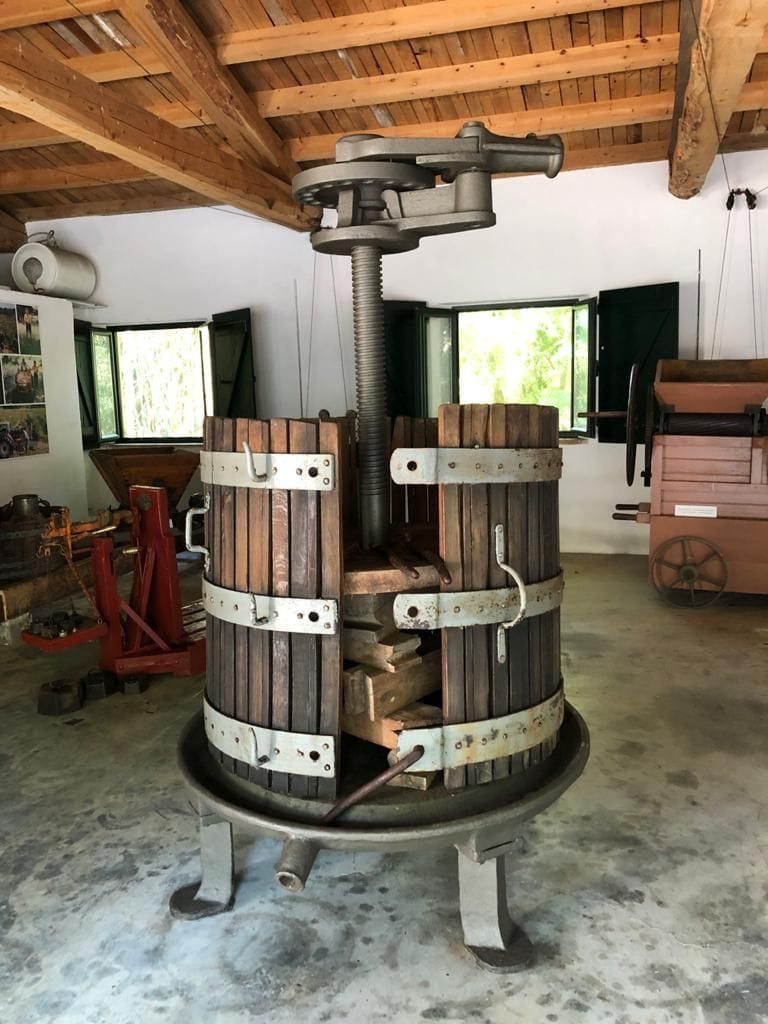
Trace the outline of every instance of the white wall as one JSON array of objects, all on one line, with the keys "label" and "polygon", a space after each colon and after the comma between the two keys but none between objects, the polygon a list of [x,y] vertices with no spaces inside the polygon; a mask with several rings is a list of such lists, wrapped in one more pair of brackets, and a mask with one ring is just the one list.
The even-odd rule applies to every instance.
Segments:
[{"label": "white wall", "polygon": [[[494,187],[498,223],[494,229],[425,240],[417,252],[384,258],[385,295],[391,298],[425,300],[436,305],[595,295],[602,289],[679,280],[681,354],[692,355],[695,346],[697,251],[702,250],[702,356],[709,357],[725,227],[727,190],[719,164],[701,196],[685,202],[668,195],[666,163],[565,173],[552,181],[539,177],[498,180]],[[312,361],[309,413],[323,406],[338,414],[353,404],[351,306],[348,259],[314,256],[305,236],[221,209],[63,221],[54,224],[59,242],[83,252],[96,262],[99,274],[96,298],[106,305],[92,316],[97,323],[132,323],[192,319],[235,307],[251,306],[254,316],[259,415],[299,414],[294,281],[297,287],[305,389],[311,335]],[[566,447],[561,507],[563,549],[573,551],[647,551],[647,529],[611,521],[615,502],[648,499],[642,486],[629,491],[624,484],[624,447],[591,443]],[[746,357],[754,354],[745,207],[741,199],[733,214],[718,335],[720,356]],[[732,186],[768,187],[768,162],[762,153],[732,155],[727,158]],[[768,192],[752,218],[754,244],[764,268],[768,267],[766,217]],[[765,277],[759,271],[759,292],[768,317]],[[765,321],[759,313],[761,354],[766,354]],[[345,396],[339,333],[347,382]]]},{"label": "white wall", "polygon": [[0,462],[0,504],[4,504],[16,493],[36,493],[55,504],[68,505],[75,517],[84,517],[87,513],[86,486],[82,454],[81,435],[74,346],[72,305],[66,300],[37,297],[31,300],[28,294],[2,289],[0,293],[0,303],[27,303],[34,301],[38,305],[50,451],[46,454],[12,458]]}]

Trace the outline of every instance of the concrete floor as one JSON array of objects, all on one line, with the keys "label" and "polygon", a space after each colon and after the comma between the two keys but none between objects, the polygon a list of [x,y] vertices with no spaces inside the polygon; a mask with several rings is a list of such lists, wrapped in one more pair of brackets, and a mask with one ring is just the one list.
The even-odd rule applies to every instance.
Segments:
[{"label": "concrete floor", "polygon": [[3,1022],[93,1024],[363,1022],[460,1021],[469,1024],[599,1024],[753,1024],[768,1020],[768,761],[766,753],[768,599],[736,599],[697,613],[667,609],[645,585],[643,558],[571,555],[567,560],[564,648],[567,693],[589,721],[594,752],[585,774],[557,805],[524,829],[511,892],[512,911],[538,946],[538,966],[523,975],[502,977],[479,970],[461,945],[454,855],[321,855],[304,895],[290,896],[271,881],[278,845],[244,838],[238,843],[239,891],[234,912],[202,922],[175,921],[167,914],[167,897],[176,886],[197,876],[196,823],[174,763],[174,747],[181,725],[200,703],[200,680],[162,680],[140,697],[113,696],[63,720],[37,716],[34,702],[38,683],[93,664],[89,647],[55,658],[23,649],[2,649],[2,856],[0,860],[0,1018]]}]

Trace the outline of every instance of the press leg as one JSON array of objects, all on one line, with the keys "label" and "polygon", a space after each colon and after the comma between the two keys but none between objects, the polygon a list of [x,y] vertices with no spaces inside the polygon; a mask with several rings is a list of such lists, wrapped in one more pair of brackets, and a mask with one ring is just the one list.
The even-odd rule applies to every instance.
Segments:
[{"label": "press leg", "polygon": [[231,910],[234,900],[234,870],[233,833],[231,824],[214,814],[200,811],[200,828],[201,882],[182,887],[174,892],[170,899],[170,911],[175,918],[196,919],[215,915]]},{"label": "press leg", "polygon": [[478,962],[488,969],[499,972],[512,972],[521,970],[528,966],[533,956],[533,948],[525,933],[510,919],[507,900],[506,873],[506,859],[503,855],[480,864],[459,852],[458,858],[461,919],[465,944]]}]

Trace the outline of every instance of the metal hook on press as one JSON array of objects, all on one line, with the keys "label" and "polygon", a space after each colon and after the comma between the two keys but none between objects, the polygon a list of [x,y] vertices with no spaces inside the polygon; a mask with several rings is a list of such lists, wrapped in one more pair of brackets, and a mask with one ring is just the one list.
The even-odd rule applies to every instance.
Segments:
[{"label": "metal hook on press", "polygon": [[525,582],[517,571],[505,562],[505,532],[502,524],[496,524],[495,529],[495,553],[497,563],[501,569],[511,576],[519,590],[520,598],[520,605],[519,610],[515,618],[507,622],[500,623],[497,629],[497,658],[500,663],[505,663],[507,654],[506,631],[515,627],[526,617],[527,607],[527,595]]},{"label": "metal hook on press", "polygon": [[243,446],[245,458],[246,471],[249,479],[255,483],[266,481],[268,476],[267,472],[257,474],[254,462],[254,454],[248,443],[244,441]]}]

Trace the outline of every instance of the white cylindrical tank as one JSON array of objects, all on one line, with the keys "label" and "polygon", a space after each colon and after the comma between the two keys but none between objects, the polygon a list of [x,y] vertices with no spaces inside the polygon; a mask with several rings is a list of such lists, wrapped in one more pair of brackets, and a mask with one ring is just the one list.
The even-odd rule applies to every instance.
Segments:
[{"label": "white cylindrical tank", "polygon": [[37,242],[28,242],[20,247],[14,255],[12,262],[12,276],[18,288],[26,292],[43,294],[58,297],[85,300],[93,293],[96,283],[95,267],[88,258],[80,254]]}]

